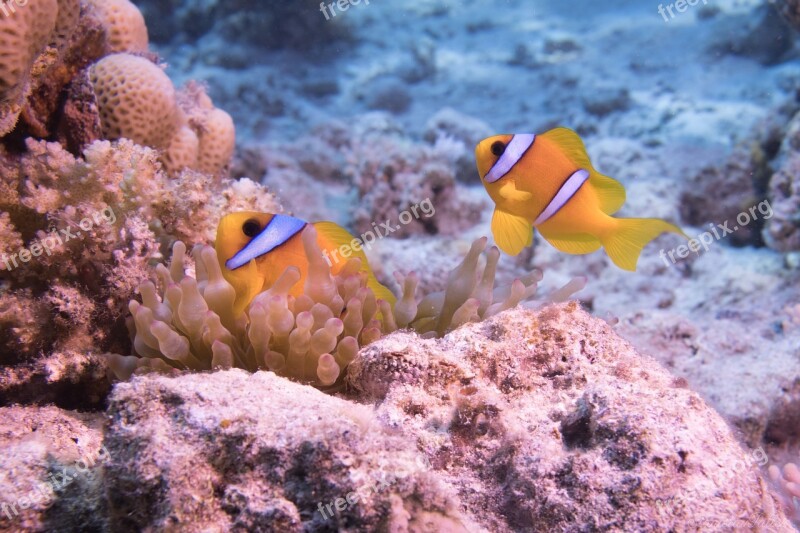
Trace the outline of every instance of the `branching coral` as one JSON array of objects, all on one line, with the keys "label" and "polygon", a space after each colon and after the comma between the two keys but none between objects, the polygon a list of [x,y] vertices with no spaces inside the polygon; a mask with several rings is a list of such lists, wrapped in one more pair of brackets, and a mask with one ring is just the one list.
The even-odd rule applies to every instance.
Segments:
[{"label": "branching coral", "polygon": [[[182,369],[201,370],[236,367],[250,370],[269,369],[281,375],[323,387],[334,385],[360,348],[397,329],[410,328],[426,337],[439,336],[463,324],[484,319],[529,300],[535,295],[541,272],[536,271],[506,287],[495,289],[495,273],[500,254],[494,246],[481,258],[487,244],[486,237],[475,241],[461,264],[451,272],[445,291],[417,298],[417,275],[396,275],[403,292],[395,305],[376,298],[360,268],[360,259],[351,259],[338,275],[334,277],[317,244],[315,228],[308,226],[302,236],[309,271],[302,296],[294,298],[289,291],[300,279],[299,269],[290,266],[272,287],[257,296],[245,312],[237,316],[233,314],[234,289],[222,276],[215,251],[211,247],[197,246],[194,250],[197,278],[185,275],[185,245],[176,242],[170,267],[157,266],[160,292],[153,282],[140,285],[141,302],[130,301],[134,332],[134,356],[110,355],[111,366],[117,377],[125,379],[138,370],[175,371]],[[576,279],[552,295],[551,299],[562,300],[583,287],[585,280]]]},{"label": "branching coral", "polygon": [[[0,359],[9,366],[0,371],[0,398],[6,390],[32,388],[26,396],[48,402],[49,398],[37,383],[63,380],[80,383],[82,379],[68,372],[97,371],[80,361],[63,367],[58,376],[52,375],[54,354],[99,354],[109,350],[127,351],[124,316],[129,298],[150,273],[150,265],[157,262],[177,238],[193,245],[213,238],[221,213],[233,210],[282,211],[272,195],[249,179],[235,181],[187,172],[171,180],[158,164],[158,153],[125,140],[115,143],[100,141],[90,145],[79,159],[58,144],[28,139],[25,154],[13,155],[0,151],[0,326]],[[58,395],[59,402],[70,396],[62,390]]]}]

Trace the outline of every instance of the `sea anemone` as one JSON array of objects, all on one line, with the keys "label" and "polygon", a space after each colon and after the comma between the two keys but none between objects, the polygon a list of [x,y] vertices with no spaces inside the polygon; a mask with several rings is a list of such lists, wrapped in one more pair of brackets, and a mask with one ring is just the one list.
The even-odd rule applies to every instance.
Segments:
[{"label": "sea anemone", "polygon": [[[319,387],[331,387],[339,382],[343,370],[356,356],[360,348],[395,330],[409,328],[426,337],[441,336],[462,324],[485,319],[533,298],[542,274],[537,270],[505,287],[495,288],[495,275],[500,253],[494,246],[484,254],[487,244],[485,237],[475,241],[463,260],[449,275],[445,290],[417,298],[418,276],[414,273],[407,275],[395,274],[402,293],[395,304],[378,299],[366,283],[366,275],[360,272],[360,259],[351,259],[335,277],[316,242],[316,231],[311,225],[304,230],[302,238],[309,269],[303,294],[295,298],[289,291],[301,279],[297,267],[288,267],[273,286],[256,296],[246,311],[237,316],[234,311],[235,290],[222,276],[215,250],[207,245],[194,247],[196,278],[185,274],[186,246],[180,241],[174,245],[170,268],[160,265],[156,268],[160,289],[150,280],[139,287],[142,302],[131,300],[130,307],[134,356],[111,355],[110,366],[117,378],[127,379],[135,372],[227,369],[234,367],[251,371],[270,370],[280,375]],[[586,279],[576,278],[550,296],[547,301],[562,301],[583,287]]]},{"label": "sea anemone", "polygon": [[770,466],[769,471],[769,475],[778,490],[778,496],[789,519],[793,521],[796,525],[800,526],[800,467],[796,464],[792,463],[788,463],[781,469],[774,465]]}]

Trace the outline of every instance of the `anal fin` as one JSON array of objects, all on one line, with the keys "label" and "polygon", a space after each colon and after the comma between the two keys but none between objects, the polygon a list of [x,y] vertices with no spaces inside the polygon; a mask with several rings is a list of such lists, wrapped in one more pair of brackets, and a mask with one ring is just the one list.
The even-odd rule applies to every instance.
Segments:
[{"label": "anal fin", "polygon": [[559,235],[549,234],[539,228],[540,234],[553,246],[557,249],[563,252],[576,255],[582,255],[592,253],[600,249],[602,245],[601,241],[597,238],[589,234],[582,233],[565,235]]}]

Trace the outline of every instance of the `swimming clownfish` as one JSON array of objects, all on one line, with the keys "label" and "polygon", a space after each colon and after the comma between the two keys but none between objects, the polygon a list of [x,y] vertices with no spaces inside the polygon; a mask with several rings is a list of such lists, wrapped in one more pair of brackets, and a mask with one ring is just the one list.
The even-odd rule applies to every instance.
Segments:
[{"label": "swimming clownfish", "polygon": [[[239,212],[224,216],[220,222],[216,237],[215,247],[224,278],[233,286],[236,292],[235,313],[239,313],[245,310],[256,295],[272,286],[288,266],[296,266],[300,271],[301,277],[290,292],[294,297],[302,294],[309,265],[302,242],[301,233],[309,223],[287,215],[252,212]],[[339,258],[333,251],[346,244],[352,252],[351,256],[361,259],[361,271],[367,273],[367,284],[373,291],[378,299],[383,299],[393,305],[396,299],[389,289],[379,283],[370,268],[365,253],[353,245],[354,237],[341,227],[331,222],[312,223],[317,232],[317,243],[325,256]],[[346,264],[345,260],[330,262],[332,275],[336,275]]]},{"label": "swimming clownfish", "polygon": [[596,251],[602,246],[615,264],[622,269],[635,271],[639,256],[644,246],[663,232],[672,232],[687,237],[679,227],[660,219],[629,219],[612,217],[624,204],[626,197],[625,187],[617,181],[597,172],[592,165],[580,137],[568,128],[557,128],[540,135],[524,134],[492,136],[479,142],[475,151],[479,175],[495,206],[491,227],[494,238],[499,248],[510,255],[516,255],[532,243],[532,228],[536,228],[545,239],[558,250],[572,254],[588,254]]}]

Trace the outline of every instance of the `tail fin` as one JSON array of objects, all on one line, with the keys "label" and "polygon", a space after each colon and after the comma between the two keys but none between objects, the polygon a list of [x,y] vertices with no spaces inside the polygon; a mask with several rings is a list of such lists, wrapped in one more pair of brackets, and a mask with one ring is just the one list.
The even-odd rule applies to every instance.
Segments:
[{"label": "tail fin", "polygon": [[615,219],[616,227],[606,235],[600,238],[608,255],[617,266],[627,271],[635,271],[638,260],[644,246],[664,232],[673,232],[689,239],[682,230],[676,226],[661,219]]}]

